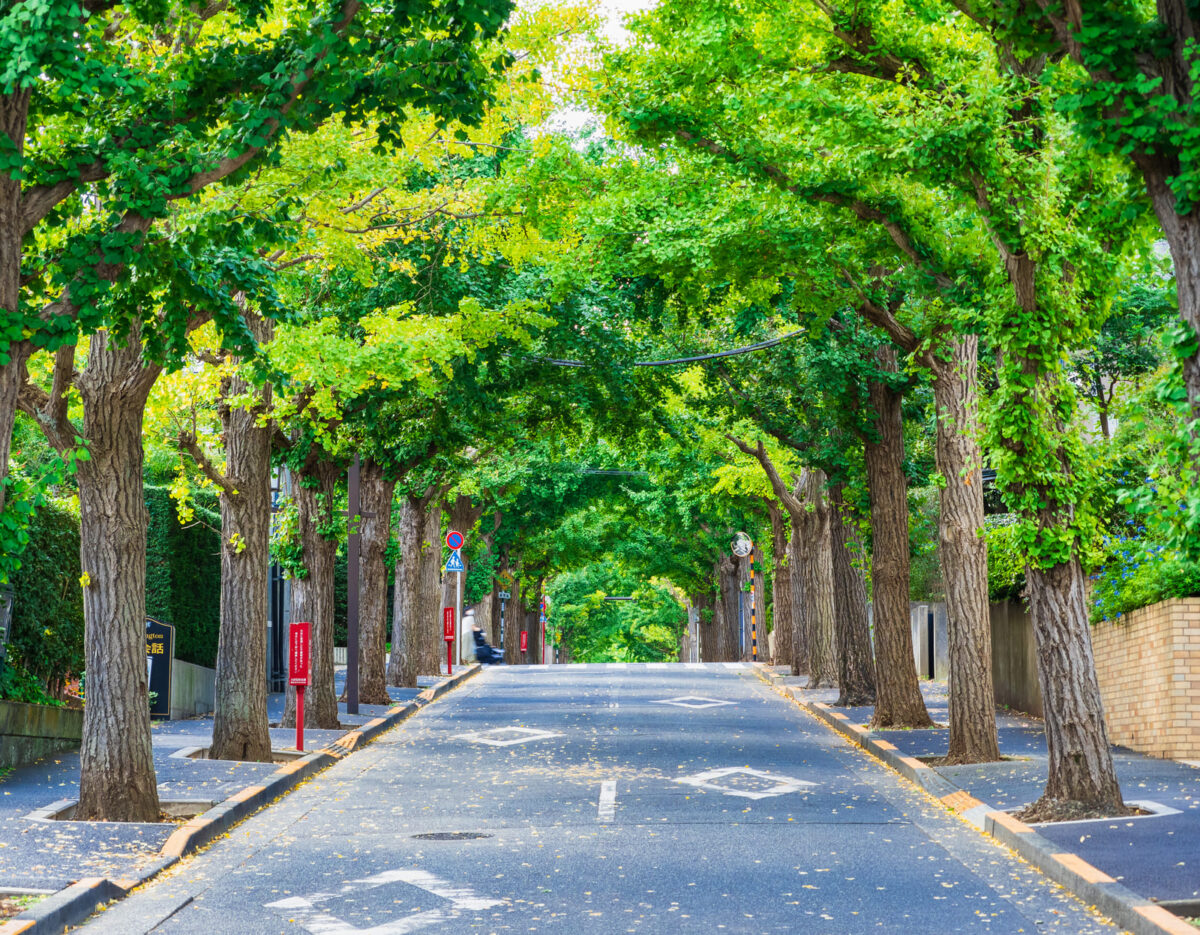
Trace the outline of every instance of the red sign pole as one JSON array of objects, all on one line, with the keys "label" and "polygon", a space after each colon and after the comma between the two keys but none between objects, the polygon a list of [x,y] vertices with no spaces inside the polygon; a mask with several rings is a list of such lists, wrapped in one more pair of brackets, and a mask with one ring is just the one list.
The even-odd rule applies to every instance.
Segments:
[{"label": "red sign pole", "polygon": [[304,702],[305,690],[309,682],[311,622],[295,622],[290,624],[289,633],[289,684],[296,688],[296,749],[303,753],[304,711]]},{"label": "red sign pole", "polygon": [[455,611],[453,607],[446,607],[443,611],[444,635],[444,641],[446,642],[448,675],[452,675],[453,646],[455,637]]}]

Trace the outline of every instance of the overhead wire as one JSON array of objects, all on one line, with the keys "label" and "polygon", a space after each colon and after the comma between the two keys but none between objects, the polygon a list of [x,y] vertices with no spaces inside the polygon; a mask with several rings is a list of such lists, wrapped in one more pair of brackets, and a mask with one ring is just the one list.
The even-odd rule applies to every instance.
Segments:
[{"label": "overhead wire", "polygon": [[[661,360],[635,361],[629,366],[638,367],[654,367],[693,363],[754,352],[772,347],[804,333],[804,328],[754,344],[714,353]],[[539,357],[532,357],[527,359],[562,367],[588,367],[594,365],[585,361]]]}]

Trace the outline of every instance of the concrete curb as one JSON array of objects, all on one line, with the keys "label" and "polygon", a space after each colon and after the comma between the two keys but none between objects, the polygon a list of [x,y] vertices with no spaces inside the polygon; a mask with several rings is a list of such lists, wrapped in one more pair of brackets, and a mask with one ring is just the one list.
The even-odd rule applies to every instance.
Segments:
[{"label": "concrete curb", "polygon": [[904,776],[961,818],[1008,847],[1050,879],[1059,884],[1133,935],[1195,935],[1196,929],[1162,907],[1122,885],[1107,874],[1042,836],[1031,826],[1019,821],[1006,812],[992,809],[952,783],[931,767],[915,758],[904,756],[889,742],[869,736],[869,731],[823,703],[805,701],[783,682],[783,677],[763,663],[754,663],[757,675],[802,709]]},{"label": "concrete curb", "polygon": [[283,765],[264,784],[248,786],[177,829],[162,847],[159,859],[143,869],[136,877],[112,880],[100,877],[83,879],[48,897],[27,911],[0,925],[0,935],[61,935],[68,927],[80,924],[103,903],[124,897],[131,890],[148,882],[161,872],[212,841],[314,775],[364,746],[479,672],[482,666],[475,664],[463,668],[452,676],[421,692],[415,700],[392,708],[384,715],[346,733],[325,748]]}]

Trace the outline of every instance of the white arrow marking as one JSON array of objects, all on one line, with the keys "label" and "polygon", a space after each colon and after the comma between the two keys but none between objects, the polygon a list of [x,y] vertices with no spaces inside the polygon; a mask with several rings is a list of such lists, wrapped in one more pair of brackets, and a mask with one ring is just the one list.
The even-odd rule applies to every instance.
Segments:
[{"label": "white arrow marking", "polygon": [[598,811],[598,821],[610,821],[614,819],[616,799],[616,782],[612,780],[607,780],[601,782],[601,788]]}]

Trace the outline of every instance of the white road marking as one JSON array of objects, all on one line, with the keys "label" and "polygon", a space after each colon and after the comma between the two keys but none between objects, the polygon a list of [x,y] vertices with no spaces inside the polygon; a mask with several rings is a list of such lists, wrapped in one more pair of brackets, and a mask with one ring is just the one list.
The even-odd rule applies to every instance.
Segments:
[{"label": "white road marking", "polygon": [[724,667],[728,669],[743,669],[747,667],[747,664],[742,662],[727,662],[723,663]]},{"label": "white road marking", "polygon": [[[800,791],[817,784],[812,782],[744,767],[727,767],[710,770],[690,776],[676,779],[676,782],[729,795],[749,798],[754,800]],[[757,780],[760,785],[758,789],[740,789],[728,784],[724,785],[717,781],[728,777],[739,777],[746,779]]]},{"label": "white road marking", "polygon": [[[425,871],[402,869],[382,872],[367,878],[352,881],[342,886],[338,893],[316,893],[306,897],[290,897],[264,905],[289,915],[290,919],[313,935],[407,935],[427,926],[459,918],[465,911],[481,911],[500,905],[505,901],[480,896],[467,887],[454,885]],[[402,882],[419,888],[448,901],[449,905],[408,915],[402,918],[365,928],[359,928],[320,908],[320,903],[361,890],[371,889],[392,882]]]},{"label": "white road marking", "polygon": [[466,732],[460,735],[460,739],[495,746],[506,746],[554,737],[561,736],[561,733],[543,730],[519,727],[504,727],[480,731]]},{"label": "white road marking", "polygon": [[688,695],[690,696],[680,696],[675,698],[652,701],[651,703],[667,704],[692,709],[700,709],[728,705],[735,705],[736,702],[721,700],[700,696]]},{"label": "white road marking", "polygon": [[601,782],[601,789],[598,810],[598,821],[609,821],[614,820],[616,800],[616,780],[606,780]]},{"label": "white road marking", "polygon": [[672,664],[668,663],[648,663],[646,666],[647,669],[654,669],[659,670],[672,668]]},{"label": "white road marking", "polygon": [[706,664],[697,662],[695,663],[686,663],[684,667],[691,669],[706,669]]}]

